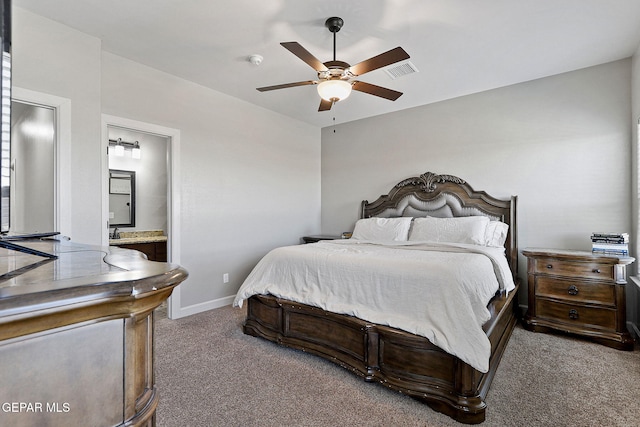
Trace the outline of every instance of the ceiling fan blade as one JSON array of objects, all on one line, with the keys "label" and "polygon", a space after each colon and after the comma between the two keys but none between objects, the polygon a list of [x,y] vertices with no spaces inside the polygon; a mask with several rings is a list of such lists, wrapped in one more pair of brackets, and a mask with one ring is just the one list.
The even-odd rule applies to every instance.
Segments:
[{"label": "ceiling fan blade", "polygon": [[395,48],[371,58],[363,61],[350,67],[350,70],[354,75],[359,76],[366,73],[386,66],[410,58],[409,54],[400,47]]},{"label": "ceiling fan blade", "polygon": [[321,102],[318,111],[328,111],[331,109],[334,102],[332,101],[328,101],[322,98],[321,97]]},{"label": "ceiling fan blade", "polygon": [[309,65],[315,70],[319,72],[322,71],[327,71],[328,69],[324,64],[309,52],[297,42],[282,42],[280,44],[292,53]]},{"label": "ceiling fan blade", "polygon": [[286,88],[300,86],[309,85],[313,85],[319,83],[316,81],[311,81],[303,81],[291,83],[276,85],[264,87],[257,88],[257,90],[262,92],[267,91]]},{"label": "ceiling fan blade", "polygon": [[354,81],[352,84],[352,89],[358,91],[384,98],[389,100],[394,101],[400,97],[404,93],[393,90],[372,84],[359,81]]}]

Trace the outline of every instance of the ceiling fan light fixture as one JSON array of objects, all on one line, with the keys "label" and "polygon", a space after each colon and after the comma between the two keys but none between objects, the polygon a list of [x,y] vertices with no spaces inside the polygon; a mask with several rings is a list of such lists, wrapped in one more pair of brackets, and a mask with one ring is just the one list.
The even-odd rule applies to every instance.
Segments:
[{"label": "ceiling fan light fixture", "polygon": [[342,80],[327,80],[318,84],[317,89],[318,93],[320,97],[326,100],[335,102],[346,99],[350,94],[352,89],[352,85],[348,81]]}]

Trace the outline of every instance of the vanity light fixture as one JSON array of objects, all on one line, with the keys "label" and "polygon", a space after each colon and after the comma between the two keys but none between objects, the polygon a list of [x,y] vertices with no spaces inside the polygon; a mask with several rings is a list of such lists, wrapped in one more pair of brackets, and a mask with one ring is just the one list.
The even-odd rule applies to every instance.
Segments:
[{"label": "vanity light fixture", "polygon": [[141,157],[141,151],[138,140],[137,142],[136,140],[134,143],[134,146],[131,151],[131,157],[134,159],[140,159]]},{"label": "vanity light fixture", "polygon": [[117,139],[109,139],[109,148],[113,147],[115,156],[123,157],[126,149],[131,151],[131,158],[136,159],[141,159],[141,150],[140,145],[138,141],[132,142],[123,141],[120,137]]},{"label": "vanity light fixture", "polygon": [[114,152],[116,156],[120,157],[124,156],[124,147],[120,138],[118,138],[115,146]]}]

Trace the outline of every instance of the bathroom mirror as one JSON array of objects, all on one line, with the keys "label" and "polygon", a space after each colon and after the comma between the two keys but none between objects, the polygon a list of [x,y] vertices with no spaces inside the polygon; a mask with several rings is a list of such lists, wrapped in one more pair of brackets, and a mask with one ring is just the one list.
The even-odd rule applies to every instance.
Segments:
[{"label": "bathroom mirror", "polygon": [[110,169],[109,172],[109,227],[135,227],[135,171],[130,171]]}]

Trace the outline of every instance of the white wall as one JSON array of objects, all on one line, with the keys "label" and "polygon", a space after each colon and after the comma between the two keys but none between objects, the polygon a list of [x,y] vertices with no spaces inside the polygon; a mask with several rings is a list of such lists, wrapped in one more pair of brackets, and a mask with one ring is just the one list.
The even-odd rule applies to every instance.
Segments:
[{"label": "white wall", "polygon": [[62,214],[69,216],[61,222],[71,224],[71,232],[64,232],[79,243],[100,244],[104,228],[101,222],[102,203],[101,186],[101,158],[103,154],[100,143],[101,131],[100,100],[100,40],[89,36],[14,6],[13,10],[12,45],[12,81],[14,86],[53,95],[71,100],[71,138],[70,147],[72,168],[70,177],[72,198],[71,206],[63,207]]},{"label": "white wall", "polygon": [[[519,247],[572,248],[590,250],[590,235],[594,230],[631,231],[630,175],[631,131],[630,116],[631,60],[624,60],[603,65],[346,124],[322,130],[322,233],[336,233],[352,229],[358,214],[359,203],[363,198],[372,201],[402,179],[429,171],[456,175],[466,180],[475,188],[499,197],[518,196]],[[519,274],[525,278],[526,264],[521,256]],[[519,299],[526,304],[526,280]]]},{"label": "white wall", "polygon": [[[320,129],[307,125],[114,55],[102,52],[99,40],[18,8],[14,8],[13,50],[14,56],[14,85],[71,99],[72,139],[72,205],[63,211],[73,218],[72,240],[100,245],[106,225],[102,223],[102,166],[107,144],[101,140],[101,113],[180,130],[181,263],[191,274],[181,286],[181,304],[188,313],[228,303],[250,270],[267,251],[278,246],[298,243],[302,235],[320,232]],[[229,273],[230,283],[222,283],[222,273]]]}]

